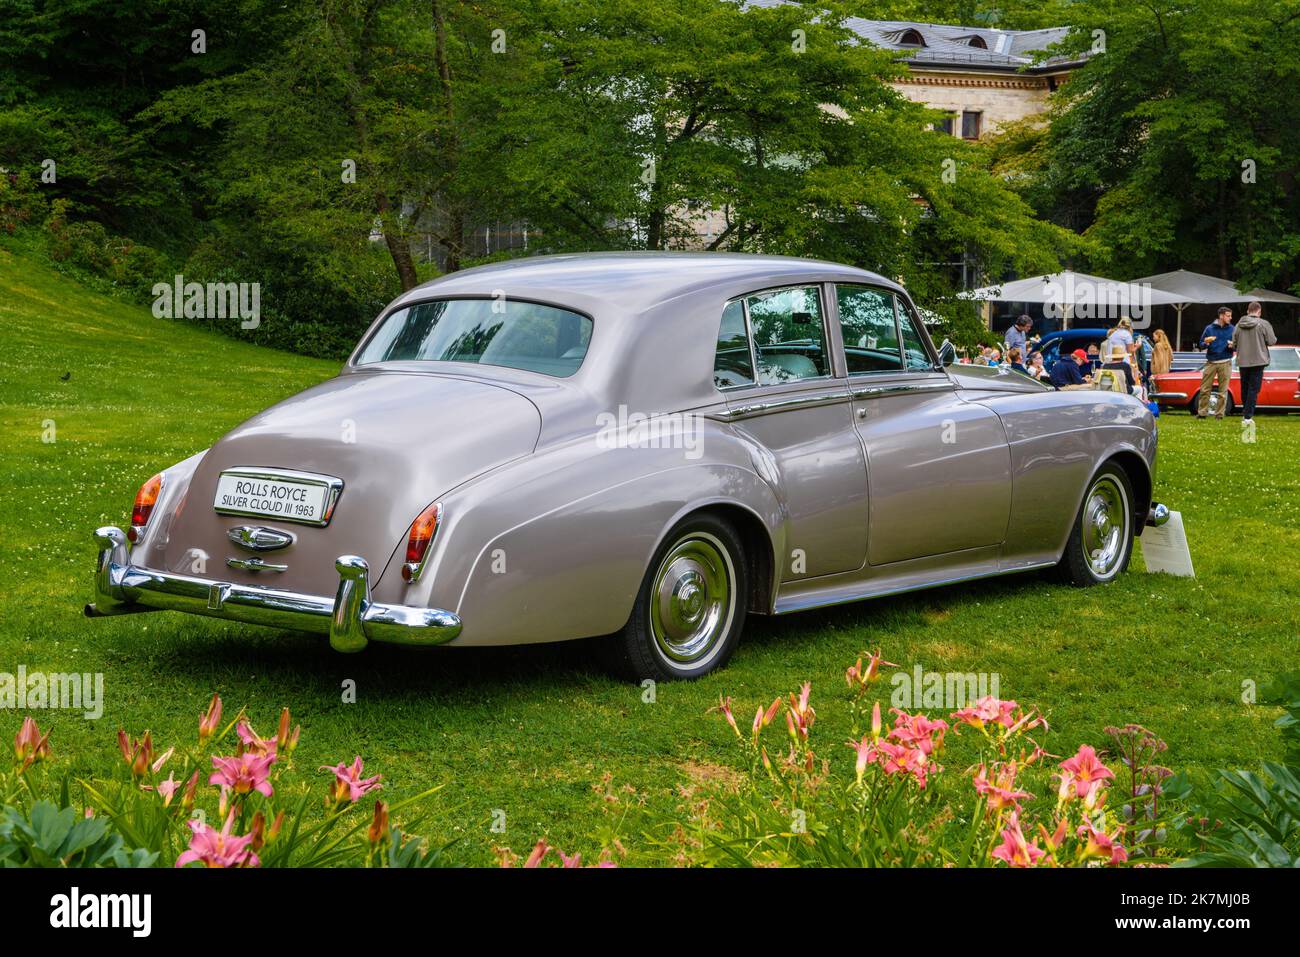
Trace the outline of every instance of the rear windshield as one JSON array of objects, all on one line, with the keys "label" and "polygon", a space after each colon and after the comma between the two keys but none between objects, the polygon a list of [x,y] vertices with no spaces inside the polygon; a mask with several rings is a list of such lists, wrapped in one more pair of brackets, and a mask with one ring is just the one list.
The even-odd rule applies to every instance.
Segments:
[{"label": "rear windshield", "polygon": [[587,352],[593,322],[587,317],[562,309],[527,301],[495,299],[446,299],[415,304],[388,315],[368,339],[354,362],[358,365],[387,361],[437,361],[473,363],[518,369],[566,378],[578,370]]}]

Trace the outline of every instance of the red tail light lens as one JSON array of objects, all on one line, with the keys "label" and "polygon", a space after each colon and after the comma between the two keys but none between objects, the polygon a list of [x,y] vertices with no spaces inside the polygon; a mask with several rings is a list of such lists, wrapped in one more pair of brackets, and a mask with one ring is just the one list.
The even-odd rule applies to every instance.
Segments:
[{"label": "red tail light lens", "polygon": [[409,583],[418,579],[429,547],[437,531],[441,516],[441,503],[433,503],[420,513],[413,523],[408,540],[405,563],[402,568],[403,579]]},{"label": "red tail light lens", "polygon": [[128,538],[133,544],[137,541],[148,522],[161,490],[162,486],[162,474],[156,474],[144,483],[139,490],[133,505],[130,527],[128,531]]}]

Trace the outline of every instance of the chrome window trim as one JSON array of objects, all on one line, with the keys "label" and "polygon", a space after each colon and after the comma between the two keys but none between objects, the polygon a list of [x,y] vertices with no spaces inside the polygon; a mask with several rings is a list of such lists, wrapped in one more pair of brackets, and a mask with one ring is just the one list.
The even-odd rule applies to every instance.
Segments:
[{"label": "chrome window trim", "polygon": [[847,392],[838,390],[834,392],[819,391],[811,394],[795,394],[783,397],[776,397],[733,407],[708,414],[708,418],[723,421],[731,421],[800,408],[809,408],[843,403],[851,397]]},{"label": "chrome window trim", "polygon": [[[856,388],[850,382],[850,396],[854,401],[896,395],[913,393],[955,391],[957,386],[949,379],[939,380],[927,378],[927,381],[914,381],[890,383]],[[929,376],[931,370],[915,370],[921,374]]]},{"label": "chrome window trim", "polygon": [[268,519],[322,528],[328,526],[344,486],[343,479],[318,473],[268,467],[237,466],[221,470],[218,476],[231,475],[246,478],[260,478],[281,481],[289,481],[325,487],[327,491],[323,516],[320,520],[309,520],[246,510],[223,508],[214,504],[213,509],[217,514]]}]

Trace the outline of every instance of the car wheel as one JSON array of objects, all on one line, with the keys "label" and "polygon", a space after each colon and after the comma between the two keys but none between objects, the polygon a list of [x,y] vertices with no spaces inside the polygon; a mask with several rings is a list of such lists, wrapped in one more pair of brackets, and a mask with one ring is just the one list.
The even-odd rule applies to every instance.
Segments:
[{"label": "car wheel", "polygon": [[1124,470],[1113,464],[1107,464],[1095,474],[1084,497],[1058,568],[1059,576],[1068,583],[1082,587],[1112,581],[1127,568],[1131,557],[1134,537],[1133,496],[1131,484]]},{"label": "car wheel", "polygon": [[700,515],[683,521],[666,538],[649,565],[626,627],[600,643],[614,671],[636,680],[696,679],[724,665],[734,649],[745,622],[748,590],[745,559],[741,539],[729,523],[712,515]]}]

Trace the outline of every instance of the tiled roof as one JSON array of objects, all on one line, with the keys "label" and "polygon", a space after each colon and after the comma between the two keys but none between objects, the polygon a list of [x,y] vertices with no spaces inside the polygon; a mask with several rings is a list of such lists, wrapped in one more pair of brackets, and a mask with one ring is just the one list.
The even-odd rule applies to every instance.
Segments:
[{"label": "tiled roof", "polygon": [[[1075,58],[1056,56],[1036,65],[1034,56],[1065,37],[1070,29],[1065,27],[1023,31],[905,21],[871,20],[849,16],[844,23],[862,38],[879,47],[909,52],[908,63],[919,66],[935,66],[955,69],[1034,70],[1052,69],[1068,63],[1077,62]],[[790,0],[746,0],[747,7],[770,8],[786,5]],[[926,45],[918,46],[901,42],[910,31],[920,34]],[[984,41],[984,48],[971,45],[974,37]]]}]

